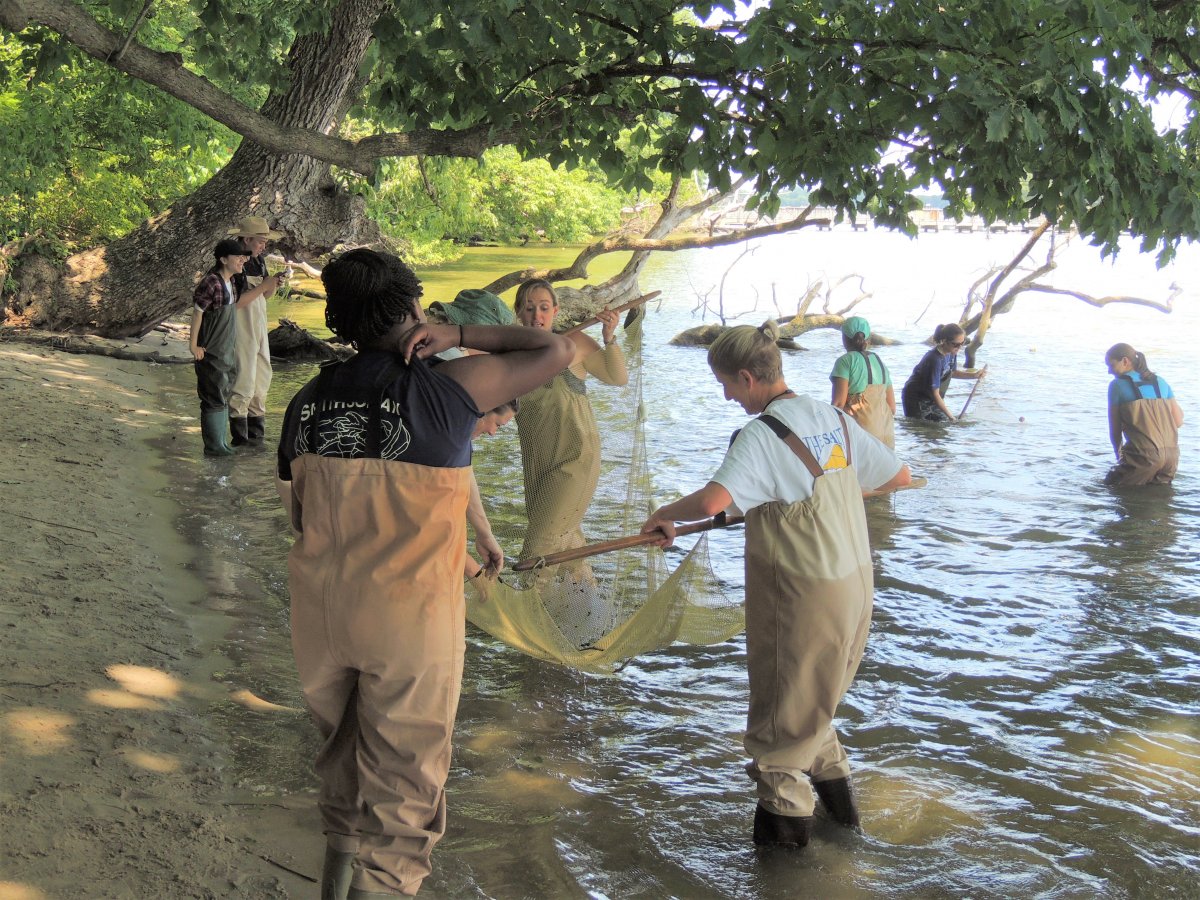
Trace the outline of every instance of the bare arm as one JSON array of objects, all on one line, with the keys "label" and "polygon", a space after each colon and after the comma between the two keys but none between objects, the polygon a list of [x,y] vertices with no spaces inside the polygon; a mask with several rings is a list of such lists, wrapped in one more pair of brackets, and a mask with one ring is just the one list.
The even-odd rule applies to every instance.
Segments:
[{"label": "bare arm", "polygon": [[628,373],[624,356],[620,348],[615,342],[606,346],[602,350],[598,349],[583,359],[583,366],[587,372],[606,384],[621,386],[628,383]]},{"label": "bare arm", "polygon": [[848,379],[831,375],[832,389],[832,394],[831,403],[835,408],[844,409],[848,398]]},{"label": "bare arm", "polygon": [[675,535],[675,523],[696,521],[712,517],[732,505],[733,499],[725,487],[715,482],[709,482],[703,488],[676,501],[659,508],[646,520],[641,529],[641,533],[660,531],[664,534],[664,539],[658,543],[660,547],[668,547],[673,544]]},{"label": "bare arm", "polygon": [[483,355],[473,355],[448,361],[439,367],[439,371],[458,382],[472,398],[479,409],[488,410],[521,396],[544,384],[570,364],[573,347],[571,339],[544,330],[520,326],[457,326],[422,323],[409,330],[400,339],[399,350],[407,360],[415,355],[423,359],[460,344],[466,348],[485,351]]},{"label": "bare arm", "polygon": [[903,464],[898,472],[888,481],[874,489],[871,493],[877,493],[887,492],[898,488],[905,487],[912,483],[912,477],[911,472],[907,464]]},{"label": "bare arm", "polygon": [[935,388],[931,390],[931,395],[935,403],[943,413],[947,416],[950,421],[956,421],[956,416],[949,410],[942,397],[939,389]]},{"label": "bare arm", "polygon": [[893,385],[888,384],[886,392],[886,400],[894,418],[896,411],[896,403]]},{"label": "bare arm", "polygon": [[[470,482],[470,491],[466,514],[467,519],[475,532],[475,548],[484,562],[484,567],[498,572],[503,567],[504,554],[495,538],[485,511],[474,470],[472,468]],[[469,555],[467,577],[473,577],[478,567]]]}]

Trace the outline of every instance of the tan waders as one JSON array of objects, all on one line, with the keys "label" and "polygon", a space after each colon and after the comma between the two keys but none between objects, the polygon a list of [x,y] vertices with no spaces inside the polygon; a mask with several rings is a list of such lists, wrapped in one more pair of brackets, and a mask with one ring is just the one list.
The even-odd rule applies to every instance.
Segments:
[{"label": "tan waders", "polygon": [[[267,322],[267,297],[259,297],[243,308],[237,310],[236,373],[229,402],[234,445],[248,444],[262,445],[265,435],[266,398],[272,378]],[[250,288],[256,286],[264,280],[260,277],[246,276]]]},{"label": "tan waders", "polygon": [[414,894],[430,871],[430,854],[446,827],[445,783],[451,758],[451,740],[462,676],[465,617],[462,575],[466,543],[465,514],[470,482],[470,468],[436,468],[389,460],[332,458],[306,454],[292,462],[293,523],[301,533],[289,557],[293,646],[305,701],[325,742],[315,763],[321,786],[319,805],[330,849],[357,855],[351,891]]},{"label": "tan waders", "polygon": [[521,398],[520,409],[516,417],[521,448],[528,528],[519,558],[524,559],[580,546],[585,543],[581,525],[596,489],[600,470],[600,446],[598,430],[583,379],[568,369],[546,384]]},{"label": "tan waders", "polygon": [[[1179,462],[1178,430],[1172,417],[1170,400],[1159,397],[1152,399],[1140,399],[1119,405],[1118,412],[1124,442],[1120,450],[1120,462],[1110,470],[1105,479],[1106,484],[1118,486],[1136,486],[1157,483],[1170,483],[1173,479]],[[1159,395],[1158,384],[1148,385]]]},{"label": "tan waders", "polygon": [[[787,441],[815,478],[813,496],[797,503],[771,502],[755,508],[746,515],[746,615],[750,705],[744,745],[752,760],[746,769],[756,783],[760,807],[766,815],[756,814],[756,842],[804,845],[804,841],[788,839],[805,830],[796,823],[778,822],[778,818],[812,817],[815,803],[809,780],[815,783],[846,779],[845,801],[853,805],[849,784],[850,767],[833,725],[834,715],[860,664],[869,630],[873,595],[873,574],[861,488],[851,464],[851,450],[847,436],[846,467],[825,472],[803,443],[772,416],[761,417],[776,431],[787,431]],[[829,809],[842,824],[857,824],[857,811]],[[831,802],[842,801],[840,790],[830,792]]]},{"label": "tan waders", "polygon": [[874,382],[871,361],[871,356],[880,364],[881,380],[883,379],[882,363],[876,354],[861,353],[866,360],[867,376],[868,381],[862,392],[848,396],[845,408],[861,427],[892,449],[895,447],[894,424],[894,414],[887,401],[887,384]]}]

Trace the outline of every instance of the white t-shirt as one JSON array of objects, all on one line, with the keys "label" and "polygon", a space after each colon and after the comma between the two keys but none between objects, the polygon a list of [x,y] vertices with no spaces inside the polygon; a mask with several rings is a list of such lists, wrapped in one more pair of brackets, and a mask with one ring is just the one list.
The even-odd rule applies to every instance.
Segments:
[{"label": "white t-shirt", "polygon": [[[738,511],[744,513],[764,503],[775,501],[791,503],[812,497],[815,480],[801,460],[765,423],[753,420],[742,430],[717,471],[710,479],[728,490]],[[825,471],[846,467],[845,436],[835,408],[829,404],[801,395],[773,401],[765,411],[788,426],[808,448]],[[902,464],[893,451],[858,425],[851,416],[844,414],[851,450],[851,463],[864,490],[876,489],[897,475]]]}]

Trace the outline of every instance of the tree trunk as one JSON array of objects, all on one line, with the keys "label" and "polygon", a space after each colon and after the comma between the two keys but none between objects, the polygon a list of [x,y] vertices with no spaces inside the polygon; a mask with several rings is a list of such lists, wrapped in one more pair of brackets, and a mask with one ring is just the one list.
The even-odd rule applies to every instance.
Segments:
[{"label": "tree trunk", "polygon": [[[118,241],[72,255],[58,268],[37,255],[25,256],[17,272],[18,290],[9,304],[12,320],[57,331],[88,332],[114,338],[143,334],[164,318],[188,309],[196,280],[213,265],[212,248],[238,218],[248,214],[262,215],[286,236],[276,244],[293,257],[325,252],[339,243],[369,243],[379,240],[378,228],[366,217],[362,201],[336,184],[326,164],[302,155],[276,155],[244,140],[227,165],[203,186]],[[336,9],[328,32],[296,39],[289,57],[290,84],[284,92],[272,92],[262,109],[263,115],[284,123],[329,133],[336,128],[356,87],[355,74],[371,39],[371,28],[387,0],[346,0]]]}]

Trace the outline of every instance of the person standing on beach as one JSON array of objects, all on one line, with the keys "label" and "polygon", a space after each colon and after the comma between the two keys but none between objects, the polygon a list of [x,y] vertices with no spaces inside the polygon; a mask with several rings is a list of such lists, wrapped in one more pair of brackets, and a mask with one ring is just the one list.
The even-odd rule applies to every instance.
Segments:
[{"label": "person standing on beach", "polygon": [[1178,429],[1183,425],[1184,415],[1168,383],[1150,370],[1145,356],[1126,343],[1120,343],[1110,348],[1104,357],[1109,371],[1114,376],[1108,390],[1108,417],[1111,443],[1118,462],[1106,475],[1105,484],[1117,486],[1136,486],[1154,483],[1168,483],[1173,480],[1179,462]]},{"label": "person standing on beach", "polygon": [[205,456],[228,456],[234,453],[228,442],[229,424],[229,400],[236,373],[236,311],[255,300],[267,289],[276,290],[280,281],[268,279],[255,288],[242,292],[237,278],[248,258],[248,253],[240,241],[228,237],[214,247],[215,264],[200,280],[194,292],[190,339],[190,349],[194,359],[201,410],[201,425]]},{"label": "person standing on beach", "polygon": [[731,507],[746,516],[745,582],[746,638],[750,699],[744,746],[751,759],[746,770],[758,787],[752,839],[756,845],[802,847],[808,844],[815,806],[814,790],[836,823],[857,828],[860,819],[851,786],[849,762],[833,725],[834,715],[859,666],[869,631],[873,600],[873,572],[862,491],[887,490],[911,483],[911,474],[891,450],[834,407],[792,392],[784,380],[777,325],[770,320],[760,327],[738,326],[723,332],[709,347],[708,362],[725,395],[757,418],[736,434],[721,465],[705,487],[655,511],[641,529],[643,533],[662,532],[661,547],[673,544],[676,523],[707,519]]},{"label": "person standing on beach", "polygon": [[[359,900],[415,894],[430,871],[431,850],[447,828],[445,791],[465,648],[464,566],[472,433],[480,416],[545,382],[569,363],[574,349],[569,339],[532,328],[427,324],[419,302],[421,283],[396,256],[359,248],[337,258],[324,269],[327,327],[359,350],[349,361],[329,364],[292,399],[285,416],[278,460],[278,487],[297,537],[288,559],[293,648],[304,698],[324,742],[315,762],[321,784],[318,801],[327,841],[321,897]],[[435,364],[428,357],[455,346],[486,352]]]},{"label": "person standing on beach", "polygon": [[[230,426],[233,446],[262,446],[265,439],[266,398],[272,376],[267,324],[267,300],[283,282],[276,280],[276,288],[268,293],[265,289],[245,306],[238,309],[236,348],[237,371],[230,398]],[[236,276],[243,293],[263,285],[268,276],[264,254],[269,240],[275,240],[283,235],[270,229],[265,218],[248,215],[227,232],[241,241],[250,255],[241,273]]]}]

